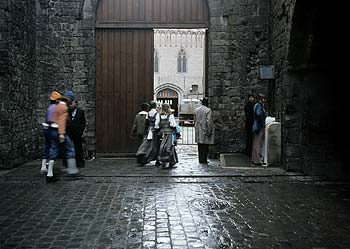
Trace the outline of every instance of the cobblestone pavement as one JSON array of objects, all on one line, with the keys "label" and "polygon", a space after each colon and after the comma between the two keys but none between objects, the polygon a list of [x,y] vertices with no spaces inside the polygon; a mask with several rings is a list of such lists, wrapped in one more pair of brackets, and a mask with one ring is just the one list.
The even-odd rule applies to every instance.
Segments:
[{"label": "cobblestone pavement", "polygon": [[13,170],[0,173],[0,248],[80,248],[84,249],[97,248],[162,248],[166,249],[195,248],[200,249],[257,248],[281,248],[344,249],[350,246],[350,184],[343,182],[328,182],[316,177],[307,177],[296,174],[288,174],[279,169],[222,169],[217,161],[212,161],[210,165],[199,165],[196,161],[196,155],[182,151],[178,168],[171,170],[162,170],[152,165],[138,168],[135,159],[100,159],[89,162],[81,171],[84,175],[77,178],[71,178],[59,173],[60,167],[56,167],[56,173],[60,175],[60,182],[45,184],[45,177],[39,174],[39,161],[32,162]]}]

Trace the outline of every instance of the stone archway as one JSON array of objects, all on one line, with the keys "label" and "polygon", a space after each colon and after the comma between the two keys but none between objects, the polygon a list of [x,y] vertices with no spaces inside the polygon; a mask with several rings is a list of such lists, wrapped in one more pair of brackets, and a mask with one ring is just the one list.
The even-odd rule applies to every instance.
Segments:
[{"label": "stone archway", "polygon": [[341,86],[337,80],[336,57],[334,53],[340,52],[335,47],[332,26],[337,23],[326,18],[329,12],[329,5],[316,1],[297,1],[294,11],[287,61],[288,61],[287,70],[284,76],[284,111],[282,120],[284,139],[284,158],[287,169],[296,170],[301,170],[308,174],[316,174],[337,175],[341,170],[342,152],[344,145],[341,129],[343,121],[341,119],[342,114],[337,104],[344,105],[343,100],[338,98]]},{"label": "stone archway", "polygon": [[164,88],[156,93],[156,98],[157,102],[165,103],[169,104],[172,109],[175,110],[174,114],[176,118],[178,115],[178,109],[179,97],[178,93],[170,88],[168,88],[164,87]]}]

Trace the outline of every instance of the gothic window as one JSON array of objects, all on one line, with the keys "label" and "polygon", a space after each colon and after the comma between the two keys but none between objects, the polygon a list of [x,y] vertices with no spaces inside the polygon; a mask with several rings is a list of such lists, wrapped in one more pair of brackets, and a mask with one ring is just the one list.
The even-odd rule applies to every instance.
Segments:
[{"label": "gothic window", "polygon": [[154,72],[157,73],[159,72],[159,59],[157,50],[154,49]]},{"label": "gothic window", "polygon": [[178,66],[178,72],[183,73],[187,72],[187,60],[186,55],[184,49],[181,49],[178,55],[178,60],[177,58]]}]

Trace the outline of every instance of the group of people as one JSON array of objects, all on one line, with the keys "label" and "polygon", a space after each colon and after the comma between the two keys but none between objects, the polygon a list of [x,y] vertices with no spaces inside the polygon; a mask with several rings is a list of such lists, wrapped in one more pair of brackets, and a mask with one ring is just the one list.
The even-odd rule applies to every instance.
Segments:
[{"label": "group of people", "polygon": [[150,104],[144,102],[141,106],[141,111],[136,115],[131,132],[131,137],[138,140],[140,144],[136,154],[138,163],[143,166],[152,161],[156,161],[155,165],[160,166],[164,169],[177,167],[175,165],[178,161],[178,159],[175,147],[177,144],[177,140],[181,134],[180,128],[177,123],[173,114],[174,110],[167,103],[163,103],[159,109],[157,106],[157,102],[151,100]]},{"label": "group of people", "polygon": [[44,123],[42,123],[45,142],[42,155],[41,170],[39,171],[43,174],[46,174],[46,183],[55,182],[59,179],[54,176],[54,172],[53,170],[55,162],[59,156],[62,156],[66,165],[66,173],[69,175],[75,176],[79,174],[79,167],[84,167],[85,165],[82,142],[82,136],[86,126],[85,112],[78,107],[78,102],[75,98],[74,92],[69,90],[62,95],[57,91],[53,91],[49,97],[50,103],[47,109]]},{"label": "group of people", "polygon": [[[45,141],[42,156],[41,173],[46,174],[46,182],[54,182],[58,180],[53,173],[54,164],[58,157],[61,155],[66,165],[66,171],[68,175],[75,175],[79,174],[79,168],[85,166],[84,156],[82,142],[82,136],[86,126],[85,112],[79,107],[73,91],[68,90],[62,95],[57,91],[53,91],[50,96],[50,104],[47,109],[43,126]],[[155,160],[155,166],[160,166],[164,169],[169,168],[174,168],[178,160],[176,149],[177,141],[181,135],[181,129],[175,119],[173,112],[169,104],[164,103],[159,107],[155,101],[141,104],[141,111],[136,115],[131,132],[131,138],[137,140],[139,145],[138,149],[136,153],[138,163],[143,166]],[[264,165],[262,152],[265,130],[265,122],[266,114],[264,106],[266,100],[266,96],[262,94],[258,94],[256,104],[254,95],[249,94],[247,102],[244,109],[246,118],[245,124],[247,139],[246,154],[251,157],[251,162],[256,165]],[[200,107],[196,108],[194,117],[195,125],[195,140],[198,146],[199,163],[204,164],[208,163],[209,146],[214,144],[214,126],[212,118],[212,112],[208,105],[208,99],[204,98]]]},{"label": "group of people", "polygon": [[[145,103],[141,105],[141,111],[136,115],[131,132],[131,137],[138,140],[140,145],[136,153],[138,163],[141,165],[145,165],[154,160],[156,166],[162,166],[163,169],[168,168],[174,168],[178,160],[176,149],[177,141],[181,135],[181,129],[177,123],[173,113],[175,111],[168,105],[170,104],[163,103],[160,108],[157,108],[157,102],[153,101],[149,104]],[[214,127],[211,110],[208,106],[208,99],[204,98],[200,107],[196,108],[194,117],[195,125],[195,140],[198,145],[199,163],[204,164],[208,164],[209,146],[214,143]]]},{"label": "group of people", "polygon": [[257,98],[257,102],[255,104],[255,98],[253,94],[249,94],[247,102],[244,109],[245,113],[246,120],[245,125],[247,140],[246,149],[245,151],[247,155],[251,157],[251,162],[255,165],[264,165],[264,160],[262,150],[263,152],[263,147],[265,132],[265,125],[266,113],[264,105],[265,105],[267,99],[264,94],[258,94]]}]

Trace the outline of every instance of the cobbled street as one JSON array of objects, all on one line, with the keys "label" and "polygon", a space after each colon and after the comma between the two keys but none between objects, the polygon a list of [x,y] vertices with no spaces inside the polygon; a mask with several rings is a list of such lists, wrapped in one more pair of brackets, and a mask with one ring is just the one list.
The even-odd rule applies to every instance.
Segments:
[{"label": "cobbled street", "polygon": [[219,161],[212,160],[209,165],[201,165],[197,163],[196,148],[178,146],[179,160],[178,167],[171,170],[163,170],[152,165],[138,167],[135,158],[114,158],[98,159],[86,162],[86,167],[81,169],[82,176],[75,178],[68,177],[60,173],[61,165],[56,165],[55,172],[61,180],[55,183],[46,184],[44,176],[40,175],[40,160],[34,161],[9,171],[0,171],[0,248],[48,248],[117,249],[126,248],[130,249],[143,248],[176,249],[188,248],[205,249],[254,248],[270,248],[347,249],[350,244],[350,185],[346,183],[327,181],[321,178],[288,173],[278,168],[221,168]]}]

